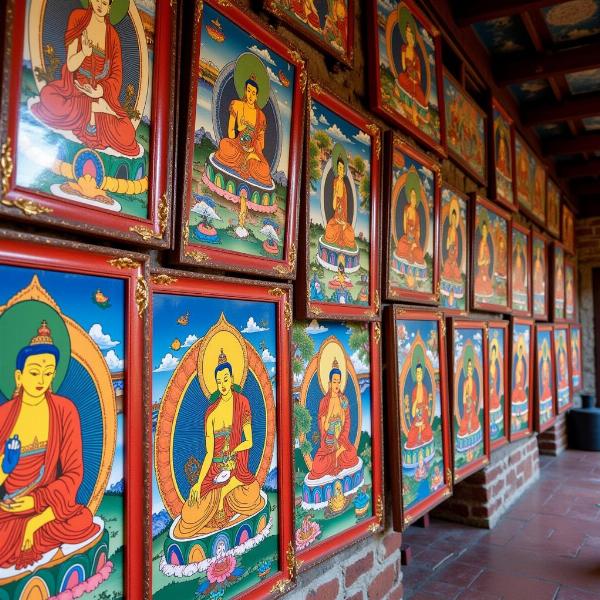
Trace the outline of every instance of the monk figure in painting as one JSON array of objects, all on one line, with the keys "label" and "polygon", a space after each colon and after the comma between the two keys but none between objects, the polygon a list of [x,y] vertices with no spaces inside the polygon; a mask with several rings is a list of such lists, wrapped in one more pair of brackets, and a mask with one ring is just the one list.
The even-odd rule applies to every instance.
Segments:
[{"label": "monk figure in painting", "polygon": [[517,238],[515,245],[515,252],[513,270],[512,279],[514,293],[526,293],[525,280],[525,270],[523,246],[521,240]]},{"label": "monk figure in painting", "polygon": [[100,531],[88,508],[77,503],[76,497],[83,478],[84,469],[80,418],[76,407],[69,399],[52,393],[51,386],[60,357],[59,349],[54,345],[48,325],[43,321],[31,343],[20,350],[16,359],[15,379],[16,387],[13,397],[0,406],[0,480],[0,569],[24,568],[40,560],[45,553],[58,549],[64,544],[81,544]]},{"label": "monk figure in painting", "polygon": [[414,102],[425,109],[428,105],[422,81],[422,70],[423,66],[419,55],[419,51],[416,43],[418,32],[415,31],[415,24],[414,19],[406,18],[405,14],[407,11],[406,7],[399,5],[398,21],[402,36],[403,43],[400,49],[400,67],[397,78],[398,86],[414,101],[412,113],[413,123],[418,124],[418,114]]},{"label": "monk figure in painting", "polygon": [[415,267],[422,269],[426,267],[423,250],[421,246],[421,223],[419,213],[417,209],[418,195],[420,191],[420,181],[416,173],[409,173],[405,188],[408,199],[408,204],[404,207],[402,225],[403,223],[403,234],[397,241],[395,253],[398,258],[403,262],[407,263],[409,267]]},{"label": "monk figure in painting", "polygon": [[558,360],[559,388],[562,389],[568,386],[567,374],[567,370],[566,353],[562,339],[559,343]]},{"label": "monk figure in painting", "polygon": [[348,200],[346,187],[345,183],[346,171],[345,163],[342,157],[339,157],[336,166],[336,176],[333,182],[333,193],[332,204],[334,212],[332,217],[328,222],[325,229],[324,241],[335,246],[342,248],[356,249],[355,233],[353,227],[348,221]]},{"label": "monk figure in painting", "polygon": [[526,384],[526,373],[527,367],[525,361],[523,343],[519,343],[517,354],[517,360],[515,368],[515,380],[512,392],[512,402],[517,404],[522,403],[527,401]]},{"label": "monk figure in painting", "polygon": [[499,171],[506,177],[510,177],[510,166],[508,154],[507,149],[507,145],[505,137],[503,133],[500,133],[499,137],[498,146],[498,156],[496,166]]},{"label": "monk figure in painting", "polygon": [[324,29],[325,34],[331,34],[336,45],[345,50],[347,46],[347,31],[348,27],[347,16],[347,8],[345,0],[333,0],[330,14],[326,17],[326,21]]},{"label": "monk figure in painting", "polygon": [[488,225],[487,221],[484,221],[481,226],[481,237],[478,248],[476,261],[477,267],[477,271],[475,281],[475,291],[478,296],[489,297],[493,296],[493,288],[490,273],[491,260],[490,255]]},{"label": "monk figure in painting", "polygon": [[213,532],[227,525],[235,515],[252,516],[264,506],[264,500],[260,494],[260,485],[248,468],[249,452],[253,445],[253,438],[250,402],[242,393],[233,390],[234,376],[233,369],[222,349],[214,373],[219,396],[206,410],[205,419],[206,452],[197,481],[191,488],[188,500],[183,505],[181,519],[176,525],[174,533],[177,538],[188,538]]},{"label": "monk figure in painting", "polygon": [[269,164],[263,153],[265,144],[265,136],[267,125],[265,114],[257,105],[259,88],[255,75],[250,75],[244,86],[245,95],[243,99],[233,100],[229,107],[228,136],[222,138],[219,144],[219,148],[215,154],[215,159],[236,173],[245,180],[253,180],[263,185],[268,186],[272,185],[272,181]]},{"label": "monk figure in painting", "polygon": [[88,7],[76,9],[70,13],[64,35],[66,50],[66,61],[62,68],[60,79],[48,83],[41,89],[39,102],[32,105],[31,110],[34,116],[47,125],[53,128],[70,131],[84,144],[93,149],[103,149],[110,148],[126,156],[136,156],[139,152],[139,145],[135,138],[135,129],[127,113],[120,104],[123,65],[119,35],[111,23],[109,16],[112,0],[89,0]]},{"label": "monk figure in painting", "polygon": [[490,399],[490,409],[492,412],[499,409],[501,407],[499,389],[499,366],[497,346],[496,344],[492,344],[490,354],[490,369],[489,373],[490,383],[490,391],[489,395]]},{"label": "monk figure in painting", "polygon": [[462,397],[462,403],[463,411],[459,426],[459,436],[465,436],[477,431],[480,427],[478,416],[478,408],[479,400],[477,384],[473,376],[473,360],[469,358],[467,362],[467,375],[463,384]]},{"label": "monk figure in painting", "polygon": [[494,246],[495,252],[494,269],[494,273],[497,277],[505,279],[507,275],[507,240],[506,235],[501,226],[499,221],[497,221],[495,226],[494,235]]},{"label": "monk figure in painting", "polygon": [[458,264],[459,250],[458,210],[457,206],[453,206],[450,212],[450,217],[448,231],[445,244],[446,248],[447,256],[442,269],[442,277],[449,281],[461,283],[462,281],[461,272]]},{"label": "monk figure in painting", "polygon": [[542,255],[542,247],[537,245],[536,250],[533,270],[533,274],[534,292],[537,294],[543,294],[545,290],[545,279],[543,262]]},{"label": "monk figure in painting", "polygon": [[290,5],[291,9],[302,22],[306,23],[315,30],[320,31],[321,28],[319,16],[313,0],[291,0]]},{"label": "monk figure in painting", "polygon": [[542,402],[550,400],[552,398],[550,370],[550,361],[546,347],[542,356],[541,363],[541,387],[542,385],[541,394],[541,400]]},{"label": "monk figure in painting", "polygon": [[326,476],[333,477],[345,469],[356,466],[359,461],[356,449],[349,439],[350,431],[350,407],[348,399],[341,389],[342,374],[337,359],[334,359],[329,374],[329,390],[319,404],[318,419],[320,438],[320,445],[314,457],[309,475],[310,479],[316,480]]},{"label": "monk figure in painting", "polygon": [[523,148],[518,154],[518,185],[520,192],[527,196],[528,196],[529,184],[529,165],[526,152]]},{"label": "monk figure in painting", "polygon": [[[432,404],[432,395],[427,388],[424,382],[424,372],[422,364],[418,363],[415,369],[416,384],[412,392],[412,397],[410,403],[410,412],[412,419],[407,438],[406,447],[409,449],[417,447],[431,441],[433,437],[433,433],[430,421],[430,407]],[[409,398],[406,394],[404,400],[406,406],[409,406]]]}]

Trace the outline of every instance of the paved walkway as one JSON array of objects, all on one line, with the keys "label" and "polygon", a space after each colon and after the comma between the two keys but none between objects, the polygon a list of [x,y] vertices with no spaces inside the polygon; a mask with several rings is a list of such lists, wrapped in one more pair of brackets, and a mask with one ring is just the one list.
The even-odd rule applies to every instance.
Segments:
[{"label": "paved walkway", "polygon": [[541,479],[510,509],[493,530],[482,530],[434,519],[428,529],[409,527],[402,541],[411,545],[413,558],[409,566],[403,568],[404,600],[600,600],[600,507],[600,453],[567,451],[557,458],[540,456]]}]

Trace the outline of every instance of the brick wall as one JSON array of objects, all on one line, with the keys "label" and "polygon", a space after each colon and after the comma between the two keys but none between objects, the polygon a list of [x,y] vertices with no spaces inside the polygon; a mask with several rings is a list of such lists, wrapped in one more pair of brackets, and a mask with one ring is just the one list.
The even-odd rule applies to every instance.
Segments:
[{"label": "brick wall", "polygon": [[552,427],[551,427],[543,433],[538,435],[538,441],[539,453],[554,456],[561,454],[567,447],[567,436],[566,413],[560,414]]},{"label": "brick wall", "polygon": [[484,469],[472,475],[455,486],[453,496],[433,511],[431,515],[477,527],[493,528],[503,514],[525,491],[533,483],[539,478],[539,456],[536,435],[513,443],[493,452],[490,464]]}]

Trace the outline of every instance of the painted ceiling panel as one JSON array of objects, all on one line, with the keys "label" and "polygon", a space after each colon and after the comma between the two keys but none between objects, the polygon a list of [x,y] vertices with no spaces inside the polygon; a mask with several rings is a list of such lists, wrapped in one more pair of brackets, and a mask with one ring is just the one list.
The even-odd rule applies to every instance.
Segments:
[{"label": "painted ceiling panel", "polygon": [[474,27],[477,34],[490,53],[495,54],[507,54],[513,52],[520,51],[520,52],[533,49],[531,40],[520,18],[518,17],[504,17],[493,20],[477,23]]},{"label": "painted ceiling panel", "polygon": [[600,91],[600,68],[582,71],[575,73],[570,73],[565,76],[569,87],[572,94],[579,94]]},{"label": "painted ceiling panel", "polygon": [[572,0],[554,6],[543,9],[543,15],[555,43],[565,42],[584,39],[593,35],[600,33],[600,0]]}]

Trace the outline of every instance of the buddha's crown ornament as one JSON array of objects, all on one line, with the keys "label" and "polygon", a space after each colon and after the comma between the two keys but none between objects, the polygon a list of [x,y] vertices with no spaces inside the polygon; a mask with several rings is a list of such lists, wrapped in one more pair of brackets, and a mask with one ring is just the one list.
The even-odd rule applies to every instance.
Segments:
[{"label": "buddha's crown ornament", "polygon": [[37,335],[32,338],[30,345],[35,345],[46,344],[53,345],[53,340],[51,336],[51,332],[45,320],[42,320],[40,327],[38,329]]},{"label": "buddha's crown ornament", "polygon": [[220,365],[224,364],[228,362],[226,354],[225,355],[224,351],[222,347],[218,358],[218,365]]},{"label": "buddha's crown ornament", "polygon": [[332,364],[332,369],[339,369],[339,363],[337,359],[338,358],[334,358]]}]

